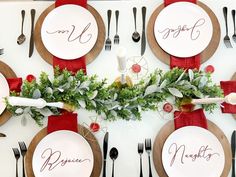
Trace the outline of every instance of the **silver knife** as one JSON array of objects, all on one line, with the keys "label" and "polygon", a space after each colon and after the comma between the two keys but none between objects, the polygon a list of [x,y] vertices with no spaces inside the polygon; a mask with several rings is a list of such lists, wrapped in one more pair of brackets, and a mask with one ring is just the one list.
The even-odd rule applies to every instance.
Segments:
[{"label": "silver knife", "polygon": [[236,130],[234,130],[231,137],[231,144],[232,158],[232,177],[235,177],[235,157],[236,143]]},{"label": "silver knife", "polygon": [[6,137],[6,135],[2,133],[0,133],[0,137]]},{"label": "silver knife", "polygon": [[145,52],[146,48],[146,41],[145,30],[145,26],[146,12],[146,7],[142,7],[142,17],[143,25],[142,29],[141,44],[141,56],[143,56]]},{"label": "silver knife", "polygon": [[108,140],[109,134],[107,131],[104,137],[103,146],[104,163],[103,168],[103,176],[101,177],[106,177],[106,160],[107,156],[108,144]]},{"label": "silver knife", "polygon": [[34,25],[35,13],[36,13],[35,9],[31,9],[31,34],[30,38],[29,51],[29,57],[31,57],[33,53],[34,49]]}]

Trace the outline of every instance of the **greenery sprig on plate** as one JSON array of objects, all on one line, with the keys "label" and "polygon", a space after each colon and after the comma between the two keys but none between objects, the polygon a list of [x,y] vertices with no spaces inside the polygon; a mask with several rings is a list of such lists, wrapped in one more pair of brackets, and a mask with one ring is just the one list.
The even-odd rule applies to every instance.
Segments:
[{"label": "greenery sprig on plate", "polygon": [[[131,120],[141,120],[141,111],[158,110],[160,104],[166,101],[170,97],[174,98],[174,103],[179,109],[183,103],[192,99],[193,98],[216,97],[221,97],[223,96],[221,88],[212,82],[210,74],[202,71],[193,70],[189,69],[188,71],[181,69],[175,68],[165,73],[161,70],[157,70],[141,81],[133,86],[121,85],[115,82],[108,86],[105,79],[100,81],[96,76],[86,76],[81,70],[74,75],[66,70],[61,71],[57,68],[55,72],[54,80],[50,80],[48,76],[45,72],[41,73],[39,80],[34,79],[29,81],[25,80],[22,86],[22,91],[19,93],[12,92],[10,95],[31,98],[42,98],[48,102],[56,102],[60,101],[75,106],[77,109],[82,108],[87,110],[95,111],[98,115],[103,114],[105,120],[113,121],[118,119]],[[7,108],[15,115],[23,115],[27,114],[35,120],[37,124],[42,125],[42,120],[47,116],[51,114],[60,114],[60,110],[56,108],[48,107],[43,108],[12,106],[8,104]],[[215,104],[201,105],[207,111],[211,111],[215,109],[217,105]]]}]

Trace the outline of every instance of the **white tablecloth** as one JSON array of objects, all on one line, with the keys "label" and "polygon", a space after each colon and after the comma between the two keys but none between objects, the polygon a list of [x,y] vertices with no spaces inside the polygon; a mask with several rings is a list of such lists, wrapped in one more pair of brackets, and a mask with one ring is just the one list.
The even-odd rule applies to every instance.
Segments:
[{"label": "white tablecloth", "polygon": [[[36,20],[45,8],[49,6],[53,2],[21,2],[17,2],[0,2],[0,15],[1,19],[0,36],[0,46],[5,49],[4,55],[0,56],[0,60],[6,63],[14,70],[18,77],[25,78],[29,73],[39,77],[40,71],[46,71],[51,77],[53,74],[52,67],[41,58],[36,49],[32,57],[28,59],[28,52],[30,33],[30,8],[36,8]],[[141,20],[141,6],[147,6],[147,21],[156,7],[163,2],[160,0],[150,0],[114,1],[89,1],[89,4],[95,7],[102,17],[107,27],[107,20],[106,13],[108,9],[116,10],[120,10],[120,21],[119,25],[120,45],[112,46],[112,50],[107,52],[103,49],[95,61],[87,66],[88,75],[96,74],[101,78],[107,78],[110,83],[114,81],[118,74],[117,66],[116,51],[119,46],[125,46],[128,50],[128,56],[140,55],[141,48],[140,43],[134,43],[131,38],[134,29],[132,8],[136,6],[138,10],[137,22],[138,24],[138,31],[141,32],[142,21]],[[102,128],[107,128],[110,134],[109,141],[109,149],[114,146],[118,148],[119,152],[119,156],[116,162],[115,176],[120,177],[135,177],[139,176],[139,156],[137,152],[137,142],[144,142],[144,139],[150,137],[153,141],[159,130],[167,121],[159,117],[157,112],[144,112],[142,115],[142,121],[123,121],[109,122],[101,121]],[[15,160],[11,147],[18,147],[18,141],[25,141],[28,146],[31,140],[42,127],[38,127],[35,122],[29,119],[26,127],[22,126],[20,118],[12,117],[7,123],[0,127],[0,132],[7,134],[7,138],[0,138],[0,171],[2,177],[11,177],[15,175]],[[236,44],[233,43],[234,49],[227,49],[221,40],[218,48],[212,58],[201,66],[202,69],[209,64],[214,65],[215,69],[213,76],[214,82],[218,83],[222,80],[229,80],[236,71]],[[208,0],[203,0],[214,12],[218,18],[222,31],[221,35],[222,39],[225,34],[225,26],[222,9],[226,5],[229,9],[228,17],[229,21],[229,32],[232,36],[233,28],[231,10],[236,7],[236,0],[226,0],[222,1]],[[236,127],[236,122],[230,114],[222,114],[220,110],[216,110],[213,114],[206,113],[207,118],[215,123],[222,129],[229,140],[232,132]],[[145,56],[149,66],[149,71],[151,72],[158,68],[165,70],[170,68],[158,60],[153,54],[147,44]],[[21,19],[20,12],[22,8],[26,10],[25,26],[26,41],[22,46],[17,45],[16,40],[20,33]],[[82,110],[78,110],[78,119],[81,124],[90,122],[89,116],[95,116],[95,113]],[[143,164],[144,176],[148,176],[148,163],[147,155],[144,151],[143,158]],[[111,36],[115,35],[115,18],[113,13],[111,24]],[[95,134],[102,148],[104,132],[100,132]],[[111,176],[111,161],[108,157],[107,172],[107,176]],[[153,177],[158,176],[152,163]]]}]

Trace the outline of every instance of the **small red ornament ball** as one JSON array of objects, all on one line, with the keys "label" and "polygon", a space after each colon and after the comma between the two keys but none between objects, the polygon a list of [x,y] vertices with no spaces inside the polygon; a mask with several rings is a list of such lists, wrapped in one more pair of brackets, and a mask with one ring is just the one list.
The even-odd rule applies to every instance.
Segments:
[{"label": "small red ornament ball", "polygon": [[29,82],[31,82],[37,79],[36,78],[34,75],[28,74],[30,75],[27,75],[26,80]]},{"label": "small red ornament ball", "polygon": [[141,66],[140,65],[136,63],[137,64],[133,64],[132,67],[132,71],[135,73],[139,73],[141,70]]},{"label": "small red ornament ball", "polygon": [[168,113],[169,113],[173,110],[173,106],[169,103],[165,103],[163,107],[163,110]]},{"label": "small red ornament ball", "polygon": [[93,121],[90,125],[90,128],[92,132],[96,132],[100,130],[100,125],[98,123],[94,122]]},{"label": "small red ornament ball", "polygon": [[209,73],[213,73],[215,70],[214,66],[210,65],[209,65],[205,68],[205,72]]}]

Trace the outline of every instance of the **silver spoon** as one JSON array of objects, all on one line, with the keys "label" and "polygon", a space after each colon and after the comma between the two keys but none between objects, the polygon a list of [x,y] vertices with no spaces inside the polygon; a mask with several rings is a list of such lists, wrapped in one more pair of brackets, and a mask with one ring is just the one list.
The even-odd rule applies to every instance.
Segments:
[{"label": "silver spoon", "polygon": [[22,19],[21,32],[20,36],[17,38],[17,44],[20,45],[24,42],[26,38],[24,34],[23,33],[23,29],[25,14],[25,10],[23,10],[21,11]]},{"label": "silver spoon", "polygon": [[109,156],[110,154],[110,158],[111,158],[113,162],[112,167],[112,177],[114,177],[114,162],[117,158],[118,156],[118,151],[114,146],[110,151]]},{"label": "silver spoon", "polygon": [[140,39],[140,35],[137,31],[136,18],[137,8],[135,7],[134,6],[133,11],[134,18],[135,30],[133,34],[132,33],[132,38],[134,42],[138,42]]}]

